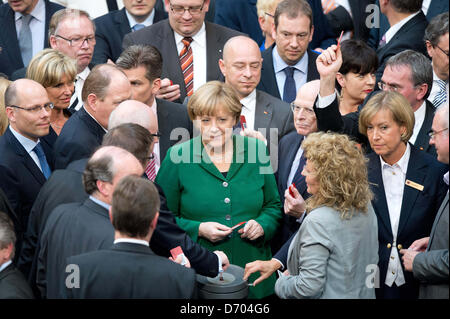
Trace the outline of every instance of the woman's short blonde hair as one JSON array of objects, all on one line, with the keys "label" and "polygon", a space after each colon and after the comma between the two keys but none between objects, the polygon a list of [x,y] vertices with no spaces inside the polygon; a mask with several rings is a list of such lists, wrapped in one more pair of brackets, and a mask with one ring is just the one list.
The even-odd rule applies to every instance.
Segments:
[{"label": "woman's short blonde hair", "polygon": [[193,121],[199,116],[207,115],[211,116],[215,115],[220,106],[230,113],[236,118],[236,122],[239,121],[239,117],[241,112],[242,106],[236,92],[231,86],[219,81],[211,81],[206,83],[196,90],[190,98],[187,106],[190,119]]},{"label": "woman's short blonde hair", "polygon": [[275,11],[276,7],[277,3],[278,5],[279,0],[257,0],[256,6],[257,10],[257,13],[258,17],[264,17],[266,12],[269,13],[272,11]]},{"label": "woman's short blonde hair", "polygon": [[415,121],[414,113],[410,104],[403,95],[396,92],[385,91],[378,93],[371,97],[362,110],[359,117],[359,132],[367,137],[367,129],[376,113],[377,113],[381,110],[390,110],[394,121],[400,126],[404,126],[407,130],[400,136],[403,142],[407,143],[413,133]]},{"label": "woman's short blonde hair", "polygon": [[31,60],[27,69],[26,77],[40,83],[45,88],[57,85],[61,82],[61,78],[65,75],[69,78],[67,79],[74,81],[77,74],[77,67],[76,60],[68,57],[61,52],[54,49],[44,49],[35,55],[32,60]]},{"label": "woman's short blonde hair", "polygon": [[5,78],[1,77],[0,78],[0,136],[3,135],[7,128],[9,124],[8,118],[6,114],[5,105],[5,101],[4,96],[5,98],[5,92],[10,83],[12,82]]},{"label": "woman's short blonde hair", "polygon": [[314,174],[319,184],[319,188],[318,192],[306,200],[308,213],[313,209],[322,206],[331,207],[339,211],[342,219],[350,219],[356,211],[367,212],[368,205],[372,198],[372,193],[369,186],[366,163],[367,161],[359,147],[346,135],[331,133],[318,132],[309,134],[306,139],[302,142],[302,147],[308,162],[311,162],[315,170]]}]

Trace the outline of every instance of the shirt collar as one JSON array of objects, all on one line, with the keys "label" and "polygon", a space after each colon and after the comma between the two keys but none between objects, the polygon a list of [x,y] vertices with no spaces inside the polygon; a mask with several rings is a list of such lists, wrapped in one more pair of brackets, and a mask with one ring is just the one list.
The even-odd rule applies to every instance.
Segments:
[{"label": "shirt collar", "polygon": [[445,173],[447,174],[444,174],[443,178],[445,183],[448,185],[449,185],[449,172]]},{"label": "shirt collar", "polygon": [[386,167],[391,167],[398,166],[402,172],[402,173],[406,175],[409,159],[410,155],[410,151],[411,149],[409,143],[407,143],[405,152],[404,153],[400,160],[396,163],[392,165],[390,165],[383,160],[381,156],[380,157],[381,165],[382,169]]},{"label": "shirt collar", "polygon": [[77,73],[77,77],[79,77],[83,80],[85,81],[88,76],[90,72],[90,71],[89,67],[86,67],[83,71],[78,74]]},{"label": "shirt collar", "polygon": [[108,130],[101,125],[95,118],[95,117],[91,115],[87,109],[83,106],[84,109],[89,116],[101,127],[102,127],[102,128],[107,134]]},{"label": "shirt collar", "polygon": [[[41,22],[44,22],[45,20],[45,5],[43,0],[39,0],[35,7],[30,14],[31,14],[33,18]],[[15,21],[16,21],[22,17],[24,15],[18,12],[15,12]]]},{"label": "shirt collar", "polygon": [[[284,70],[285,68],[290,66],[281,58],[278,52],[277,47],[276,45],[272,50],[274,70],[276,74],[277,73]],[[308,52],[306,51],[302,58],[294,65],[291,66],[294,67],[294,68],[305,74],[307,73],[308,63]]]},{"label": "shirt collar", "polygon": [[153,23],[155,13],[155,9],[153,8],[151,12],[147,18],[142,22],[137,22],[131,14],[126,10],[125,11],[126,15],[128,19],[131,30],[136,24],[141,24],[147,27],[148,26],[152,25]]},{"label": "shirt collar", "polygon": [[147,241],[138,239],[130,238],[117,238],[119,239],[115,239],[114,244],[121,243],[130,243],[143,245],[149,247],[149,243]]},{"label": "shirt collar", "polygon": [[1,265],[0,266],[0,273],[5,269],[11,264],[12,264],[12,260],[10,260],[6,262]]},{"label": "shirt collar", "polygon": [[256,89],[254,89],[249,95],[242,99],[240,101],[242,105],[251,111],[254,112],[256,107]]},{"label": "shirt collar", "polygon": [[96,198],[91,195],[89,197],[90,201],[91,200],[97,204],[101,206],[109,211],[110,207],[112,206]]},{"label": "shirt collar", "polygon": [[[195,42],[202,47],[206,47],[206,32],[205,23],[203,23],[201,28],[196,34],[192,36],[193,40],[193,42]],[[174,35],[176,44],[182,43],[181,42],[184,37],[184,36],[181,35],[174,31]]]},{"label": "shirt collar", "polygon": [[35,147],[39,142],[39,138],[37,142],[36,142],[24,136],[13,129],[10,124],[10,126],[9,127],[12,133],[16,138],[19,142],[25,149],[28,153],[32,152]]}]

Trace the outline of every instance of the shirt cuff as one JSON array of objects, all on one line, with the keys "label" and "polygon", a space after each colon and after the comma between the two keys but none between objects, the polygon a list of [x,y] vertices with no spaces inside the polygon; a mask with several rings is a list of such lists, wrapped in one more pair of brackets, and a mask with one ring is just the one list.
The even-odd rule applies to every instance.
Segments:
[{"label": "shirt cuff", "polygon": [[221,274],[219,273],[223,272],[222,264],[222,260],[219,254],[218,254],[214,252],[218,258],[218,273]]},{"label": "shirt cuff", "polygon": [[306,215],[306,211],[305,211],[300,218],[296,219],[296,222],[300,224],[302,223]]},{"label": "shirt cuff", "polygon": [[332,94],[324,97],[321,97],[319,93],[318,98],[318,100],[316,104],[316,108],[322,109],[327,107],[335,100],[337,95],[337,91],[335,90],[336,91]]},{"label": "shirt cuff", "polygon": [[281,266],[282,271],[284,271],[285,268],[284,267],[283,263],[279,260],[276,258],[272,257],[272,259],[278,262]]}]

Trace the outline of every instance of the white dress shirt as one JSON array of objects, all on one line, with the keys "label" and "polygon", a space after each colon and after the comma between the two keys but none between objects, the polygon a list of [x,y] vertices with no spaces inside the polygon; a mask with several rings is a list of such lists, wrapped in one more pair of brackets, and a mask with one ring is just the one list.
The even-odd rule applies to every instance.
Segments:
[{"label": "white dress shirt", "polygon": [[427,16],[427,13],[431,3],[431,0],[423,0],[422,6],[422,10],[425,16],[426,14]]},{"label": "white dress shirt", "polygon": [[[273,65],[279,92],[281,99],[283,99],[284,88],[286,76],[284,69],[289,66],[280,56],[278,52],[276,45],[272,52],[273,61]],[[295,65],[291,65],[296,69],[293,75],[295,81],[296,87],[296,93],[302,85],[306,83],[307,78],[308,66],[308,52],[306,51],[302,58]]]},{"label": "white dress shirt", "polygon": [[[30,14],[34,17],[30,20],[29,26],[31,31],[32,37],[32,53],[34,57],[38,52],[44,49],[45,35],[45,17],[46,19],[45,5],[43,0],[39,0],[34,8]],[[19,37],[20,31],[22,27],[22,21],[21,17],[23,16],[21,13],[15,12],[15,20],[17,35],[17,40]]]},{"label": "white dress shirt", "polygon": [[403,19],[388,29],[385,34],[386,36],[386,43],[390,43],[389,42],[401,28],[404,25],[410,20],[414,17],[420,13],[420,11],[417,12]]},{"label": "white dress shirt", "polygon": [[39,169],[42,171],[42,170],[39,159],[37,155],[33,150],[38,143],[39,143],[39,138],[36,142],[22,135],[16,131],[10,126],[8,127],[19,142],[24,148],[33,160]]},{"label": "white dress shirt", "polygon": [[138,239],[130,238],[119,238],[114,240],[114,244],[121,243],[130,243],[143,245],[149,247],[149,243],[147,241]]},{"label": "white dress shirt", "polygon": [[6,262],[1,265],[0,266],[0,273],[5,269],[11,264],[12,264],[12,260],[10,260]]},{"label": "white dress shirt", "polygon": [[[255,120],[256,98],[256,89],[255,89],[246,97],[240,100],[241,104],[243,105],[242,109],[241,114],[245,116],[247,125],[247,128],[251,130],[255,130]],[[257,127],[256,130],[258,129]]]},{"label": "white dress shirt", "polygon": [[387,164],[380,156],[381,167],[382,173],[382,177],[390,219],[391,228],[393,236],[393,240],[389,262],[385,282],[390,288],[394,282],[398,286],[404,285],[405,281],[403,271],[401,265],[401,261],[399,256],[396,242],[399,223],[407,171],[410,155],[410,147],[408,143],[405,152],[399,161],[392,165]]},{"label": "white dress shirt", "polygon": [[426,102],[424,101],[420,107],[414,112],[415,122],[413,130],[413,134],[409,140],[410,143],[414,144],[421,129],[425,118],[426,112]]},{"label": "white dress shirt", "polygon": [[[203,23],[202,27],[196,34],[192,36],[193,40],[190,45],[192,49],[193,57],[194,79],[194,86],[193,88],[194,92],[201,86],[206,83],[207,79],[207,67],[206,69],[207,59],[206,34],[205,23]],[[184,37],[174,31],[175,42],[177,46],[178,57],[184,47],[182,40]]]}]

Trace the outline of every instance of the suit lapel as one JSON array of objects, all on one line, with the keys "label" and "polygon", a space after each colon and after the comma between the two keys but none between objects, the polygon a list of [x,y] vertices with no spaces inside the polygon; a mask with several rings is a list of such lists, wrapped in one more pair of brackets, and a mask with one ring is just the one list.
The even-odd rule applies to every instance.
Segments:
[{"label": "suit lapel", "polygon": [[213,25],[208,22],[205,22],[206,38],[206,47],[207,45],[206,51],[207,61],[206,65],[207,75],[207,81],[220,80],[221,73],[218,67],[218,61],[222,58],[222,54],[223,46],[221,40],[220,34],[216,33],[213,29]]},{"label": "suit lapel", "polygon": [[426,111],[424,121],[419,132],[415,142],[414,146],[421,150],[423,150],[427,151],[431,146],[429,143],[430,138],[428,134],[431,128],[434,115],[434,108],[431,103],[432,102],[426,101]]},{"label": "suit lapel", "polygon": [[374,194],[374,198],[372,202],[374,209],[377,214],[379,221],[381,220],[385,227],[387,232],[392,235],[392,228],[390,222],[389,212],[386,199],[384,186],[382,178],[381,163],[378,155],[372,153],[368,155],[369,161],[368,177],[371,189]]},{"label": "suit lapel", "polygon": [[[405,185],[404,190],[399,222],[398,231],[397,233],[400,234],[402,230],[405,226],[409,218],[412,213],[414,205],[421,191],[407,185]],[[406,175],[406,179],[421,185],[424,185],[425,175],[424,171],[425,171],[426,164],[421,161],[417,154],[418,150],[411,145],[411,152]]]},{"label": "suit lapel", "polygon": [[429,251],[431,244],[433,241],[434,236],[435,232],[435,229],[442,215],[447,208],[448,211],[449,199],[449,193],[448,191],[439,209],[434,221],[430,234],[429,245],[428,243],[427,251]]},{"label": "suit lapel", "polygon": [[310,50],[308,50],[308,67],[307,82],[321,78],[318,72],[316,64],[316,60],[318,56],[319,55]]},{"label": "suit lapel", "polygon": [[20,49],[17,37],[17,33],[15,24],[14,11],[8,7],[8,10],[2,18],[2,26],[0,29],[0,38],[2,38],[4,42],[5,46],[2,53],[3,54],[7,53],[10,57],[10,60],[16,62],[15,66],[18,68],[22,68],[23,66]]},{"label": "suit lapel", "polygon": [[277,83],[273,65],[273,59],[272,52],[275,48],[275,45],[273,45],[263,53],[263,59],[262,68],[261,72],[262,74],[260,84],[263,91],[267,92],[277,98],[281,100]]},{"label": "suit lapel", "polygon": [[[201,136],[199,136],[193,139],[192,138],[193,156],[193,161],[194,163],[198,163],[202,169],[203,169],[212,175],[221,180],[225,180],[224,176],[221,174],[217,168],[207,156],[202,143]],[[230,169],[231,171],[231,167],[230,165]]]},{"label": "suit lapel", "polygon": [[114,15],[114,19],[115,23],[119,25],[120,33],[124,36],[132,31],[130,27],[128,19],[125,12],[125,8],[124,8],[118,12],[117,11]]},{"label": "suit lapel", "polygon": [[[283,156],[283,161],[285,161],[285,163],[290,163],[288,164],[283,166],[283,170],[281,171],[280,172],[280,180],[282,184],[282,185],[281,189],[285,189],[287,185],[287,183],[291,169],[292,169],[293,162],[301,144],[304,138],[304,136],[297,134],[295,134],[295,141],[294,138],[288,149],[286,154],[282,154],[281,156]],[[299,189],[300,193],[303,193],[300,191]]]},{"label": "suit lapel", "polygon": [[[254,127],[256,131],[260,128],[268,128],[273,116],[273,105],[267,101],[264,100],[261,94],[260,94],[257,89],[256,93],[256,97],[255,118],[255,122]],[[266,132],[265,134],[266,138],[267,138],[270,132]]]}]

